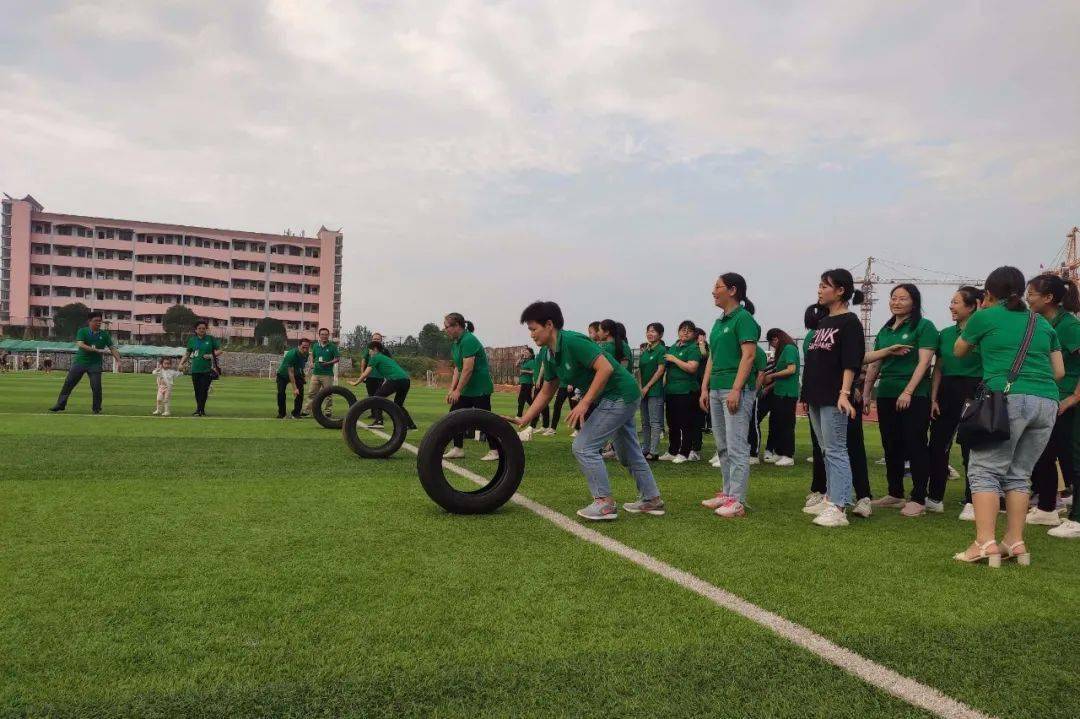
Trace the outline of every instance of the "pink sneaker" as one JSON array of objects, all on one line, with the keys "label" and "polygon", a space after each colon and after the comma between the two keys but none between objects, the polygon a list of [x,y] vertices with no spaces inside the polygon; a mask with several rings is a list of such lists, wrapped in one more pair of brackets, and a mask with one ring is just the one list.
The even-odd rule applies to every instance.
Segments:
[{"label": "pink sneaker", "polygon": [[721,491],[713,497],[702,501],[701,503],[704,507],[715,510],[723,505],[733,498]]},{"label": "pink sneaker", "polygon": [[729,501],[715,510],[715,515],[725,518],[729,518],[742,517],[746,515],[746,511],[743,504],[733,497],[728,497]]}]

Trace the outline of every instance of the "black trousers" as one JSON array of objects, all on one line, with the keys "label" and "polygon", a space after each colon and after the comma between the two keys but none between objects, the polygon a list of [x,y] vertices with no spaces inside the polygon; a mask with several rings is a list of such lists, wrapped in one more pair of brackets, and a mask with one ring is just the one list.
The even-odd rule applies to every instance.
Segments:
[{"label": "black trousers", "polygon": [[[388,397],[393,396],[393,402],[403,409],[405,413],[408,428],[415,429],[416,425],[407,410],[405,410],[404,404],[411,386],[411,379],[397,379],[395,380],[387,379],[382,381],[380,388],[376,391],[375,396],[382,397]],[[374,420],[375,413],[373,410],[372,415]]]},{"label": "black trousers", "polygon": [[[451,406],[450,410],[451,412],[462,409],[471,408],[483,409],[489,411],[491,410],[491,394],[477,396],[471,397],[461,396],[458,401]],[[459,448],[463,447],[464,438],[464,434],[455,435],[453,439],[454,446]],[[489,437],[488,442],[489,448],[493,450],[497,449],[497,444]]]},{"label": "black trousers", "polygon": [[1076,470],[1074,463],[1072,447],[1072,434],[1076,411],[1074,407],[1057,417],[1049,442],[1034,467],[1032,473],[1032,492],[1038,494],[1038,509],[1053,512],[1059,497],[1057,467],[1059,463],[1066,488],[1073,486]]},{"label": "black trousers", "polygon": [[558,390],[554,401],[554,405],[551,416],[550,427],[558,427],[564,402],[569,401],[570,409],[573,410],[576,406],[577,402],[573,397],[573,393],[569,388],[560,386]]},{"label": "black trousers", "polygon": [[761,449],[760,444],[761,434],[760,430],[761,416],[759,414],[763,397],[759,396],[755,398],[748,428],[748,438],[750,454],[751,457],[758,457]]},{"label": "black trousers", "polygon": [[[931,422],[929,441],[930,465],[929,485],[927,494],[930,499],[940,502],[943,498],[948,477],[949,459],[964,403],[973,396],[981,380],[974,377],[957,377],[943,376],[939,390],[938,400],[940,415]],[[966,477],[966,472],[969,460],[969,449],[961,445],[962,458],[965,469],[965,502],[970,501],[970,490]]]},{"label": "black trousers", "polygon": [[[376,396],[378,391],[381,389],[384,381],[382,378],[373,378],[369,376],[365,381],[365,387],[368,397]],[[372,421],[375,423],[382,423],[382,412],[376,409],[372,411]]]},{"label": "black trousers", "polygon": [[84,374],[88,375],[92,393],[92,410],[100,413],[102,406],[102,386],[101,379],[102,371],[100,367],[90,367],[73,363],[69,369],[56,403],[60,408],[65,408],[69,397],[74,388],[78,385]]},{"label": "black trousers", "polygon": [[[284,417],[286,413],[286,392],[291,385],[289,377],[278,374],[276,377],[277,389],[277,397],[278,417]],[[304,393],[304,384],[301,377],[297,377],[297,387],[300,392],[294,397],[292,417],[300,417],[303,403]]]},{"label": "black trousers", "polygon": [[[757,420],[759,429],[758,436],[762,436],[760,429],[761,424],[772,414],[774,393],[770,392],[759,396],[757,408]],[[768,426],[769,430],[766,438],[764,450],[776,453],[774,445],[775,442],[772,430],[772,423],[771,419]]]},{"label": "black trousers", "polygon": [[[847,426],[847,449],[852,473],[853,487],[857,500],[872,497],[870,486],[861,406],[856,403],[856,418],[849,418]],[[827,489],[827,480],[823,454],[811,424],[811,435],[813,451],[813,469],[811,491],[825,494]]]},{"label": "black trousers", "polygon": [[896,411],[897,398],[878,398],[877,405],[880,432],[886,461],[886,469],[889,495],[898,498],[904,498],[904,486],[905,462],[910,462],[913,484],[910,500],[919,503],[924,503],[927,495],[929,476],[930,458],[928,441],[929,415],[929,397],[912,397],[910,406],[905,411]]},{"label": "black trousers", "polygon": [[703,444],[703,436],[706,432],[711,431],[708,425],[708,419],[709,413],[701,410],[699,402],[699,395],[696,393],[691,393],[690,397],[696,416],[691,429],[691,450],[695,452],[701,452]]},{"label": "black trousers", "polygon": [[696,408],[697,394],[669,394],[665,396],[665,410],[668,428],[668,454],[679,455],[687,456],[693,449],[693,442],[695,427],[700,435],[700,417]]},{"label": "black trousers", "polygon": [[191,373],[192,384],[193,384],[196,403],[196,411],[201,412],[205,412],[205,407],[211,383],[211,373],[207,372]]},{"label": "black trousers", "polygon": [[[533,397],[533,390],[534,386],[531,384],[520,384],[517,402],[517,416],[522,416],[523,410],[531,404]],[[543,419],[543,428],[547,429],[550,425],[550,413],[549,408],[545,406],[541,415]],[[540,418],[538,416],[530,425],[535,428]]]},{"label": "black trousers", "polygon": [[769,417],[767,449],[780,456],[794,458],[795,448],[796,398],[777,396],[770,392],[767,404]]}]

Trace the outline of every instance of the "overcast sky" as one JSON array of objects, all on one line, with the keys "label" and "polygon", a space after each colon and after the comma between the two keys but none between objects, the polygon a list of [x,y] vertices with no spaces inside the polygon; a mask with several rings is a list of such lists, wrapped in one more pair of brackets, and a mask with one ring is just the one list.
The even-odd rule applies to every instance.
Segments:
[{"label": "overcast sky", "polygon": [[[485,344],[516,344],[528,339],[516,320],[523,305],[536,298],[556,299],[574,327],[605,316],[625,321],[638,342],[648,321],[710,323],[715,314],[709,292],[717,273],[744,273],[762,325],[797,329],[823,268],[856,266],[869,254],[916,266],[977,277],[1006,262],[1032,273],[1053,258],[1080,216],[1080,2],[1059,2],[625,2],[449,2],[277,0],[0,2],[0,191],[34,195],[48,210],[263,231],[343,227],[345,237],[343,327],[362,323],[398,336],[456,310],[474,320]],[[926,291],[929,317],[943,322],[948,291]]]}]

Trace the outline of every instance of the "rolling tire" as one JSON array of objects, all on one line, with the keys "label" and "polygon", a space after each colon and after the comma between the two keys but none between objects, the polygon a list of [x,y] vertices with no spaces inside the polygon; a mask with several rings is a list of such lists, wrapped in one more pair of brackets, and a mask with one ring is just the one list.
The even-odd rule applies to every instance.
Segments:
[{"label": "rolling tire", "polygon": [[[387,398],[374,396],[354,402],[343,420],[342,431],[345,442],[354,453],[365,459],[382,459],[393,456],[406,440],[408,419],[403,409]],[[388,416],[393,424],[393,430],[388,439],[381,445],[373,446],[363,443],[360,439],[357,426],[360,416],[374,409],[382,410],[384,417]]]},{"label": "rolling tire", "polygon": [[334,417],[328,417],[323,411],[323,402],[328,395],[335,395],[343,398],[350,407],[357,402],[356,395],[347,388],[340,386],[332,386],[318,392],[312,399],[312,415],[319,425],[327,429],[342,429],[343,421],[342,416]]},{"label": "rolling tire", "polygon": [[[450,412],[431,427],[421,441],[417,457],[417,468],[421,485],[430,498],[447,512],[458,514],[477,514],[493,512],[507,502],[517,490],[524,474],[525,458],[523,445],[513,426],[501,417],[485,410],[471,408]],[[498,469],[488,484],[473,491],[460,491],[448,482],[443,465],[442,453],[455,434],[480,429],[490,440],[494,441],[500,454]]]}]

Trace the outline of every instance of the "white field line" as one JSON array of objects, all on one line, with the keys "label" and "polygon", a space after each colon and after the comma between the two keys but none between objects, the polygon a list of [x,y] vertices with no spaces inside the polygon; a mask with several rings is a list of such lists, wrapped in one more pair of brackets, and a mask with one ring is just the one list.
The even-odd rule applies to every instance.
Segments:
[{"label": "white field line", "polygon": [[53,413],[47,412],[0,412],[0,416],[54,416],[108,418],[128,418],[151,419],[163,421],[176,420],[223,421],[261,421],[286,422],[275,417],[239,417],[213,416],[197,417],[186,415],[171,415],[167,417],[155,416],[149,413],[142,415],[129,415],[103,414],[97,415],[82,413],[72,413],[64,412]]},{"label": "white field line", "polygon": [[[989,716],[928,686],[842,647],[809,629],[762,608],[689,573],[587,527],[552,509],[517,492],[510,501],[536,514],[564,531],[619,556],[767,629],[787,640],[809,651],[825,661],[914,706],[928,711],[944,719],[993,719]],[[443,461],[443,468],[481,485],[487,485],[489,480],[448,461]],[[418,448],[406,442],[403,447],[414,454],[418,454]]]}]

